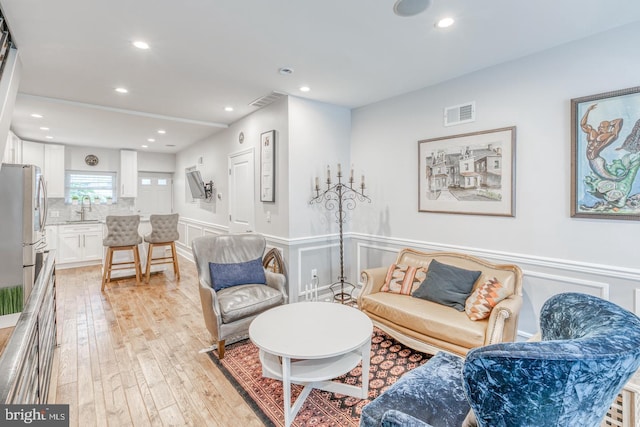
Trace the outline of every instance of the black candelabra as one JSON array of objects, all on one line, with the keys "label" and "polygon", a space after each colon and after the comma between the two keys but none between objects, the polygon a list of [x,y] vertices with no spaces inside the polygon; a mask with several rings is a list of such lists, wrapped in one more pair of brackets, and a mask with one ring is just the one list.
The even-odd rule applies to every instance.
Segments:
[{"label": "black candelabra", "polygon": [[342,176],[341,165],[338,163],[337,174],[337,183],[332,182],[330,167],[327,166],[326,189],[321,190],[319,177],[315,177],[315,196],[308,202],[311,204],[317,203],[322,204],[329,210],[337,209],[335,213],[336,217],[336,221],[339,225],[340,272],[338,280],[330,285],[334,300],[344,303],[351,301],[353,291],[356,286],[347,281],[344,272],[344,257],[343,226],[346,221],[346,213],[345,209],[354,210],[357,201],[370,203],[371,199],[364,194],[365,190],[365,177],[362,175],[360,184],[354,188],[354,177],[353,168],[351,169],[348,184],[342,184]]}]

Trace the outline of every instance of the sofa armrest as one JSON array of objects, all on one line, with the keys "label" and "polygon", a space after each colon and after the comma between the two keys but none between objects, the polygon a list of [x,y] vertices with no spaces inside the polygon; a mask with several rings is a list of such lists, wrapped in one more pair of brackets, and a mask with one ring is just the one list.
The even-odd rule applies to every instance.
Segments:
[{"label": "sofa armrest", "polygon": [[484,345],[493,344],[503,342],[511,342],[515,341],[517,331],[518,317],[523,301],[522,296],[514,294],[503,300],[492,309],[488,322]]},{"label": "sofa armrest", "polygon": [[284,304],[288,304],[288,293],[286,287],[286,277],[282,274],[269,271],[265,270],[266,284],[270,287],[279,291],[283,294],[284,298]]},{"label": "sofa armrest", "polygon": [[366,269],[361,272],[361,278],[363,285],[362,289],[358,297],[358,306],[361,306],[360,301],[363,296],[379,292],[383,285],[385,280],[388,269],[388,267],[380,267],[376,268]]},{"label": "sofa armrest", "polygon": [[199,290],[204,319],[207,328],[214,339],[218,340],[218,325],[222,324],[221,313],[217,295],[214,289],[210,287],[206,281],[201,279],[199,282]]}]

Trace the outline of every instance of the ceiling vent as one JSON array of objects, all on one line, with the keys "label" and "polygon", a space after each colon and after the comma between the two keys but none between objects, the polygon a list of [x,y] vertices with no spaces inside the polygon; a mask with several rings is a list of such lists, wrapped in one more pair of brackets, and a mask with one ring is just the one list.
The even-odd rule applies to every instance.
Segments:
[{"label": "ceiling vent", "polygon": [[272,103],[286,94],[283,93],[275,91],[274,91],[269,94],[261,97],[248,104],[252,106],[259,108],[263,107]]},{"label": "ceiling vent", "polygon": [[475,121],[475,102],[476,101],[449,107],[444,108],[444,126],[452,126]]}]

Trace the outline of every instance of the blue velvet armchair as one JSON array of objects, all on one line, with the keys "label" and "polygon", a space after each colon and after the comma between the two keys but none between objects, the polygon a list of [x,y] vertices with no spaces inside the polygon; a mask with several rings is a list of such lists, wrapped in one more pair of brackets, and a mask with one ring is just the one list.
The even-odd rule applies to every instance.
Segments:
[{"label": "blue velvet armchair", "polygon": [[389,389],[363,409],[360,425],[366,427],[381,426],[474,426],[489,427],[510,426],[599,426],[608,409],[621,389],[640,366],[640,318],[612,303],[586,294],[567,293],[554,296],[545,303],[540,314],[541,342],[502,343],[472,349],[465,359],[443,352],[439,353],[424,365],[404,375]]}]

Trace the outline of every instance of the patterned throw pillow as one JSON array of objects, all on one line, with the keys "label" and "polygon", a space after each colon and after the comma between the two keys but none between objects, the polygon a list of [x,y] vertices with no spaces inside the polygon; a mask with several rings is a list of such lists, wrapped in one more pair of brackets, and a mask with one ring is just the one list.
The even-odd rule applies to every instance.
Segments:
[{"label": "patterned throw pillow", "polygon": [[493,308],[502,300],[509,296],[509,291],[494,277],[476,288],[466,301],[465,308],[465,312],[471,320],[480,320],[488,318]]},{"label": "patterned throw pillow", "polygon": [[389,268],[381,291],[406,295],[410,295],[414,289],[418,287],[426,277],[426,269],[422,267],[417,267],[400,264],[392,264]]}]

